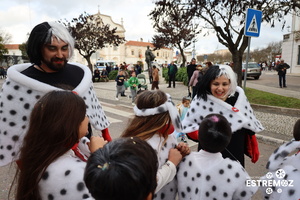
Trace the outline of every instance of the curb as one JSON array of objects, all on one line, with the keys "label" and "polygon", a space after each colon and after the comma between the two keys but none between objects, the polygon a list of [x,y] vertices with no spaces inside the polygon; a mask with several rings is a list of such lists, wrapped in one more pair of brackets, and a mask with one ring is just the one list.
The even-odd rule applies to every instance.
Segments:
[{"label": "curb", "polygon": [[262,112],[274,113],[276,114],[287,115],[295,117],[299,117],[300,115],[300,109],[296,109],[280,107],[271,106],[256,104],[251,104],[251,105],[254,110],[258,110]]}]

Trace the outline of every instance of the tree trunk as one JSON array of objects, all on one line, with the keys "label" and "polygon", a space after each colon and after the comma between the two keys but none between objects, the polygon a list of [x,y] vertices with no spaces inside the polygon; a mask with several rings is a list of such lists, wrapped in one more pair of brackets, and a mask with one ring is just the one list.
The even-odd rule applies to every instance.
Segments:
[{"label": "tree trunk", "polygon": [[236,51],[232,52],[233,67],[233,71],[237,74],[237,82],[238,86],[242,86],[242,61],[243,53],[242,53],[239,51]]},{"label": "tree trunk", "polygon": [[88,64],[88,66],[92,73],[93,73],[93,68],[90,57],[92,56],[84,56],[84,57],[86,60]]},{"label": "tree trunk", "polygon": [[184,51],[181,47],[180,45],[179,48],[179,49],[182,56],[182,65],[181,63],[180,67],[184,67],[186,62],[186,57],[185,59]]}]

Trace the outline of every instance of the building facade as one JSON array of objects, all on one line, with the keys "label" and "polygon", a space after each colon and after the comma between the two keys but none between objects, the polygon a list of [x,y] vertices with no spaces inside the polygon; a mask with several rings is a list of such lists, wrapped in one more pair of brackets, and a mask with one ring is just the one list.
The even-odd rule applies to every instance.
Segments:
[{"label": "building facade", "polygon": [[291,33],[283,35],[282,52],[281,59],[284,59],[285,62],[290,65],[291,69],[287,70],[287,73],[300,73],[300,18],[295,15],[293,15],[291,29]]}]

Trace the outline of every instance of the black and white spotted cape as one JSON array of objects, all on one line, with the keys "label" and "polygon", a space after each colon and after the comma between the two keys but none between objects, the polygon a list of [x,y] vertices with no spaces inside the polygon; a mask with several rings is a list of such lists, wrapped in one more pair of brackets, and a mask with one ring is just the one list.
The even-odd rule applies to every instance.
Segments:
[{"label": "black and white spotted cape", "polygon": [[183,130],[184,133],[189,133],[199,129],[199,126],[202,120],[209,114],[215,113],[223,115],[229,122],[231,126],[232,132],[234,132],[239,129],[244,128],[251,130],[256,133],[262,131],[264,129],[260,122],[256,118],[251,107],[249,102],[242,88],[238,87],[236,90],[239,94],[238,98],[234,106],[231,105],[217,98],[212,95],[207,95],[207,101],[204,101],[201,97],[199,100],[197,96],[195,96],[191,103],[190,108],[187,113],[186,116],[182,122]]},{"label": "black and white spotted cape", "polygon": [[189,199],[190,200],[223,200],[227,199],[242,200],[249,200],[253,194],[257,191],[257,187],[246,187],[246,180],[251,180],[248,174],[239,163],[228,158],[224,159],[220,153],[211,153],[201,150],[198,152],[193,152],[184,158],[179,165],[179,168],[177,173],[178,185],[178,194],[179,200]]},{"label": "black and white spotted cape", "polygon": [[276,183],[271,185],[269,184],[265,185],[261,185],[260,189],[262,192],[264,199],[289,200],[296,200],[300,199],[300,151],[300,141],[292,141],[286,143],[282,145],[274,151],[270,157],[266,167],[269,171],[269,173],[262,177],[261,176],[261,180],[271,181]]},{"label": "black and white spotted cape", "polygon": [[[55,90],[61,90],[61,89],[38,81],[26,76],[19,72],[21,72],[33,64],[26,63],[24,64],[15,65],[9,68],[7,74],[7,78],[2,87],[0,95],[0,166],[3,166],[17,159],[18,159],[18,153],[24,137],[24,135],[28,127],[30,113],[38,99],[48,92]],[[87,114],[89,117],[90,122],[95,129],[102,130],[109,126],[109,122],[103,110],[93,89],[92,76],[89,68],[81,64],[75,63],[71,63],[81,68],[84,72],[84,77],[78,86],[74,89],[84,100],[87,106]]]},{"label": "black and white spotted cape", "polygon": [[[147,141],[152,147],[156,152],[158,157],[159,169],[167,162],[170,148],[176,148],[174,147],[178,144],[177,143],[176,139],[171,135],[169,135],[167,141],[163,144],[164,139],[157,134],[154,135],[154,136],[147,140]],[[153,199],[156,200],[172,200],[176,199],[177,187],[177,182],[175,178],[173,180],[163,187],[156,193],[155,194]]]},{"label": "black and white spotted cape", "polygon": [[[71,149],[48,166],[45,172],[42,176],[42,178],[38,185],[40,194],[42,200],[56,199],[63,200],[91,200],[93,199],[86,186],[83,179],[86,163],[77,157]],[[85,137],[80,140],[78,147],[84,155],[89,156],[90,152],[86,143],[90,141]]]}]

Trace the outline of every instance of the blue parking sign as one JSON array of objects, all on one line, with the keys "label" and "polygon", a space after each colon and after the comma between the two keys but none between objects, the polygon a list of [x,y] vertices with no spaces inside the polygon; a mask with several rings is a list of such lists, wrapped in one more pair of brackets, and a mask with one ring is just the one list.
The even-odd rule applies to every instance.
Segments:
[{"label": "blue parking sign", "polygon": [[245,28],[244,33],[245,36],[254,37],[259,37],[261,24],[262,16],[262,11],[248,8],[246,12]]}]

